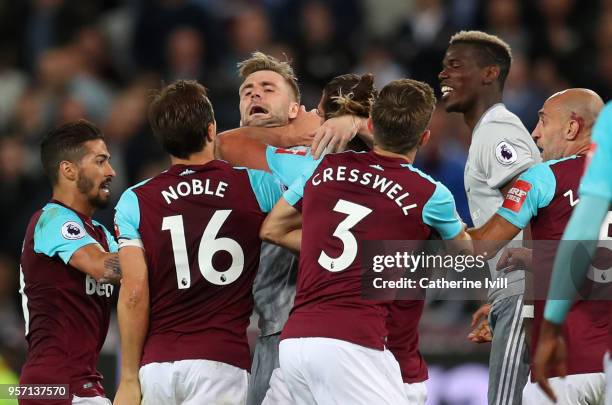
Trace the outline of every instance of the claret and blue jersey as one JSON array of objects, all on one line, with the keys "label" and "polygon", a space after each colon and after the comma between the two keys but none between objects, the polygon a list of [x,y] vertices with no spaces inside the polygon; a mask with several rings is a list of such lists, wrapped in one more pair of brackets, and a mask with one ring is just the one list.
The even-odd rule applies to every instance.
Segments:
[{"label": "claret and blue jersey", "polygon": [[433,228],[445,239],[452,239],[462,231],[462,224],[456,213],[453,197],[447,189],[401,159],[381,156],[373,152],[346,152],[326,156],[320,163],[304,173],[283,195],[292,206],[301,201],[303,224],[298,289],[292,313],[281,338],[310,337],[330,337],[382,350],[387,334],[386,324],[387,308],[379,302],[368,302],[361,299],[361,269],[358,257],[358,240],[427,240]]},{"label": "claret and blue jersey", "polygon": [[125,191],[116,207],[115,221],[120,246],[142,246],[147,261],[150,298],[150,327],[143,351],[142,364],[190,359],[204,359],[223,362],[247,370],[250,366],[250,355],[246,332],[253,306],[252,285],[258,267],[260,247],[259,229],[266,214],[282,194],[280,184],[271,174],[255,170],[234,168],[225,162],[215,160],[203,165],[175,165],[163,173]]},{"label": "claret and blue jersey", "polygon": [[[546,291],[550,282],[550,276],[557,251],[557,245],[542,241],[560,241],[574,208],[579,203],[578,190],[581,175],[586,159],[581,154],[537,164],[522,174],[509,191],[498,214],[521,230],[530,223],[532,235],[535,241],[532,261],[533,277],[536,291]],[[602,372],[601,358],[606,349],[606,337],[608,325],[607,307],[598,302],[579,301],[572,308],[568,316],[568,321],[563,330],[569,350],[567,365],[569,374]],[[532,341],[530,346],[532,357],[537,346],[540,327],[544,312],[544,301],[537,299],[534,303],[534,319],[532,327]]]},{"label": "claret and blue jersey", "polygon": [[90,218],[74,211],[57,201],[52,201],[32,216],[26,231],[21,259],[20,282],[28,348],[27,359],[21,374],[21,384],[70,384],[70,392],[80,396],[93,396],[104,395],[100,382],[102,377],[96,368],[99,353],[107,334],[111,311],[114,286],[100,283],[88,275],[70,266],[69,262],[75,252],[86,245],[95,244],[107,252],[117,252],[117,245],[113,237],[103,226]]}]

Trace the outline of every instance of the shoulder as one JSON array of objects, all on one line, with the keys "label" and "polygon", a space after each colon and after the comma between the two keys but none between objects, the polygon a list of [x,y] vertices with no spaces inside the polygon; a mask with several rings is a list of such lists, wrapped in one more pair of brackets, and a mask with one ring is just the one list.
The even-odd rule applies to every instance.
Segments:
[{"label": "shoulder", "polygon": [[34,238],[35,246],[54,246],[73,241],[77,241],[88,237],[84,222],[76,212],[59,204],[49,203],[43,209],[39,217],[34,230]]},{"label": "shoulder", "polygon": [[52,227],[54,228],[58,226],[62,226],[62,234],[66,233],[68,237],[73,232],[78,234],[78,229],[83,229],[83,222],[76,212],[68,208],[58,204],[50,203],[43,208],[36,225],[37,230],[43,230]]},{"label": "shoulder", "polygon": [[488,110],[481,119],[474,131],[474,139],[484,143],[490,143],[497,142],[501,139],[513,140],[514,139],[531,139],[531,135],[518,116],[508,110],[502,103]]},{"label": "shoulder", "polygon": [[418,187],[415,189],[425,194],[429,194],[431,196],[434,194],[441,196],[452,195],[446,186],[421,170],[409,164],[402,164],[401,166],[407,169],[408,173],[412,175],[414,180],[418,181]]},{"label": "shoulder", "polygon": [[541,162],[534,165],[530,167],[523,173],[520,176],[521,179],[538,180],[549,180],[551,176],[554,177],[554,174],[551,167],[552,166],[564,160],[550,160],[552,161]]},{"label": "shoulder", "polygon": [[154,181],[159,175],[158,176],[144,180],[132,186],[127,188],[122,194],[119,201],[120,201],[126,198],[136,198],[137,192],[141,190],[144,186],[154,184]]},{"label": "shoulder", "polygon": [[425,183],[433,184],[434,185],[441,184],[432,178],[432,177],[421,170],[417,168],[410,164],[402,164],[401,166],[407,169],[408,169],[409,172],[413,173]]}]

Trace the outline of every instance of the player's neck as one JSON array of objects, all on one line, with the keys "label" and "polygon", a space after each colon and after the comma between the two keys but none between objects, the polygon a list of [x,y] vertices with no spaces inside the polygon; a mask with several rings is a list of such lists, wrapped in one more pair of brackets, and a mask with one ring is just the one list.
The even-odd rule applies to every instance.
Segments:
[{"label": "player's neck", "polygon": [[483,115],[489,109],[494,105],[502,102],[502,94],[497,92],[493,92],[488,94],[484,94],[477,98],[473,105],[469,110],[464,113],[464,120],[467,125],[472,132],[476,125]]},{"label": "player's neck", "polygon": [[201,151],[192,154],[186,159],[180,158],[170,155],[172,165],[203,165],[215,159],[214,153],[212,152],[211,148],[207,147]]},{"label": "player's neck", "polygon": [[376,143],[373,147],[373,150],[376,154],[388,157],[404,159],[408,163],[412,164],[414,162],[416,155],[416,149],[410,151],[405,154],[401,154],[384,150],[379,147]]},{"label": "player's neck", "polygon": [[56,186],[53,190],[52,200],[53,199],[61,203],[67,207],[79,213],[88,217],[92,217],[95,209],[89,202],[86,196],[81,193],[77,190],[68,190],[60,186]]},{"label": "player's neck", "polygon": [[565,156],[582,155],[586,155],[588,152],[590,148],[590,137],[591,136],[587,137],[582,141],[576,144],[570,144],[564,155]]}]

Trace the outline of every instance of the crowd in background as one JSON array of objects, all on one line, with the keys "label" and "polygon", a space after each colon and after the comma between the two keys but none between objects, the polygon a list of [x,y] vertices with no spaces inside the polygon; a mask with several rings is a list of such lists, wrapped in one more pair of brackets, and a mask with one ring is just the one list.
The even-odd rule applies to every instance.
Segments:
[{"label": "crowd in background", "polygon": [[[11,360],[11,353],[25,349],[18,287],[18,261],[26,224],[32,213],[41,208],[51,195],[39,163],[39,142],[44,132],[61,123],[85,117],[103,128],[117,175],[113,182],[114,203],[126,187],[161,171],[168,163],[145,121],[149,90],[178,79],[196,79],[208,88],[220,130],[239,127],[237,63],[258,50],[292,61],[302,89],[302,104],[311,109],[317,106],[323,84],[336,75],[350,72],[375,74],[378,89],[401,76],[426,81],[439,93],[437,77],[450,36],[460,29],[481,29],[501,37],[511,45],[514,57],[503,100],[531,132],[537,121],[537,113],[546,97],[567,87],[588,87],[598,92],[606,102],[612,94],[612,0],[191,0],[0,0],[0,209],[4,216],[0,240],[0,354]],[[431,124],[432,139],[418,156],[417,165],[448,186],[455,196],[462,219],[469,219],[463,184],[463,171],[470,135],[461,118],[437,108]],[[468,330],[465,318],[468,308],[447,303],[437,303],[445,308],[423,317],[424,352],[437,353],[478,349],[454,332]],[[97,218],[112,230],[112,209],[100,211]]]}]

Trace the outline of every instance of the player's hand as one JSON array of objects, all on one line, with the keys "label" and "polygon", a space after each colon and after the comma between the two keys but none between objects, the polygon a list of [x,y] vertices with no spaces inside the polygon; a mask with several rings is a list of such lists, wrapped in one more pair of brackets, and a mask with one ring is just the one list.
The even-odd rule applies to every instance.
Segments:
[{"label": "player's hand", "polygon": [[491,342],[492,338],[492,333],[487,318],[490,311],[490,304],[483,304],[472,316],[471,327],[473,328],[471,332],[467,336],[469,340],[475,343],[484,343]]},{"label": "player's hand", "polygon": [[127,381],[122,379],[114,399],[113,405],[140,405],[141,401],[141,389],[139,381],[137,377],[136,379]]},{"label": "player's hand", "polygon": [[321,126],[322,119],[318,114],[316,110],[306,111],[305,106],[300,106],[297,116],[288,124],[287,142],[286,147],[297,146],[310,146],[313,141],[315,131]]},{"label": "player's hand", "polygon": [[348,143],[357,133],[360,127],[360,118],[350,115],[343,115],[343,116],[332,118],[326,121],[319,127],[315,133],[311,148],[313,156],[316,160],[322,155],[325,150],[331,153],[344,151]]},{"label": "player's hand", "polygon": [[556,396],[549,383],[546,375],[549,370],[556,372],[560,377],[565,377],[567,373],[566,361],[567,353],[565,342],[561,333],[561,327],[546,320],[544,320],[541,328],[535,355],[533,369],[533,378],[548,397],[554,402],[556,402]]},{"label": "player's hand", "polygon": [[532,250],[524,247],[518,247],[516,248],[509,248],[505,249],[501,256],[497,264],[496,269],[498,271],[502,270],[507,271],[512,271],[518,269],[523,269],[527,270],[531,268],[532,260]]}]

